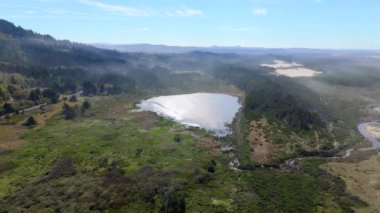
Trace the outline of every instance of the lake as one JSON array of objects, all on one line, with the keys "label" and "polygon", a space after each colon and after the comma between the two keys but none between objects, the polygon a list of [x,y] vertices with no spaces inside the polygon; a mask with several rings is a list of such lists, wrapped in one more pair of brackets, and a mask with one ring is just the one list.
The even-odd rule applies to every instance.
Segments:
[{"label": "lake", "polygon": [[137,106],[144,111],[151,111],[185,125],[203,128],[213,132],[219,136],[225,136],[231,133],[230,128],[226,125],[231,124],[236,114],[239,110],[241,106],[237,97],[225,94],[207,93],[194,93],[192,94],[186,94],[156,97],[146,100],[141,101]]}]

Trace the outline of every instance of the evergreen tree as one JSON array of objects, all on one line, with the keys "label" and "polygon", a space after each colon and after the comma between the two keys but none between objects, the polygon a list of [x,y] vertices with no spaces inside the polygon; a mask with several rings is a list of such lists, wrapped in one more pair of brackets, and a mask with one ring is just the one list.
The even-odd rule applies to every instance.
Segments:
[{"label": "evergreen tree", "polygon": [[40,101],[41,97],[41,93],[40,89],[35,89],[37,90],[31,90],[29,96],[29,100],[34,101],[32,102],[38,103]]},{"label": "evergreen tree", "polygon": [[85,81],[83,84],[83,95],[88,95],[86,96],[92,95],[96,95],[97,93],[97,88],[95,84],[89,81]]},{"label": "evergreen tree", "polygon": [[53,104],[58,102],[59,98],[59,94],[52,89],[47,89],[43,91],[42,94],[43,97],[50,99],[51,103],[53,103]]},{"label": "evergreen tree", "polygon": [[5,103],[3,106],[3,109],[4,113],[12,113],[16,112],[16,111],[13,106],[9,103]]}]

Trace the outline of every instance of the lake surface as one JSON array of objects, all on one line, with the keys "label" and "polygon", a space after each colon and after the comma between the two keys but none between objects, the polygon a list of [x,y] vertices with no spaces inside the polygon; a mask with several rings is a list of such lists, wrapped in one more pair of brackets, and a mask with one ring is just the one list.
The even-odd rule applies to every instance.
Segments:
[{"label": "lake surface", "polygon": [[173,119],[175,121],[185,125],[199,127],[213,132],[219,136],[224,136],[230,133],[231,129],[226,125],[231,124],[236,114],[239,110],[241,106],[237,97],[223,94],[207,93],[195,93],[191,94],[187,94],[155,97],[147,100],[143,100],[138,106],[141,110],[154,112],[159,115]]}]

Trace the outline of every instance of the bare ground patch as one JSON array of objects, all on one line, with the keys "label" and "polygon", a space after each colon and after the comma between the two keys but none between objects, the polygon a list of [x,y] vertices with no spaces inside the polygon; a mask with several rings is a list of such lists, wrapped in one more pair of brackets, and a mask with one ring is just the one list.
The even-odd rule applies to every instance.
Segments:
[{"label": "bare ground patch", "polygon": [[275,145],[269,141],[266,140],[263,129],[268,125],[267,121],[264,119],[260,119],[262,120],[255,121],[251,121],[249,130],[248,141],[251,148],[251,160],[255,162],[262,163],[266,163],[270,161],[272,154],[279,150],[279,146]]},{"label": "bare ground patch", "polygon": [[125,106],[120,104],[121,105],[118,105],[114,106],[111,110],[107,112],[107,117],[113,117],[119,114],[126,112],[127,108],[126,110]]},{"label": "bare ground patch", "polygon": [[134,120],[137,124],[138,122],[139,127],[143,129],[150,129],[156,127],[159,122],[160,118],[155,113],[143,111],[141,112],[135,112],[131,115],[133,115],[133,122]]},{"label": "bare ground patch", "polygon": [[220,142],[219,144],[217,141],[206,139],[200,139],[196,144],[196,146],[197,148],[209,150],[210,155],[213,156],[221,156],[222,154],[220,147],[221,148]]}]

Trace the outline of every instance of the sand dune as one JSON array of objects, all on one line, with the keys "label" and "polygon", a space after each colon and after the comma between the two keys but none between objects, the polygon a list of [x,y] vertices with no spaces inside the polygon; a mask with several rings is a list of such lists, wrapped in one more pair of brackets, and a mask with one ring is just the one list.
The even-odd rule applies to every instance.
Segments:
[{"label": "sand dune", "polygon": [[320,74],[322,74],[322,72],[321,72],[306,68],[301,64],[295,63],[297,62],[287,62],[279,60],[275,60],[274,59],[273,64],[261,64],[261,66],[266,67],[274,68],[275,70],[274,74],[278,76],[298,77],[311,77],[316,76]]},{"label": "sand dune", "polygon": [[375,137],[375,138],[380,139],[380,124],[375,124],[371,125],[367,125],[366,127],[366,131]]}]

